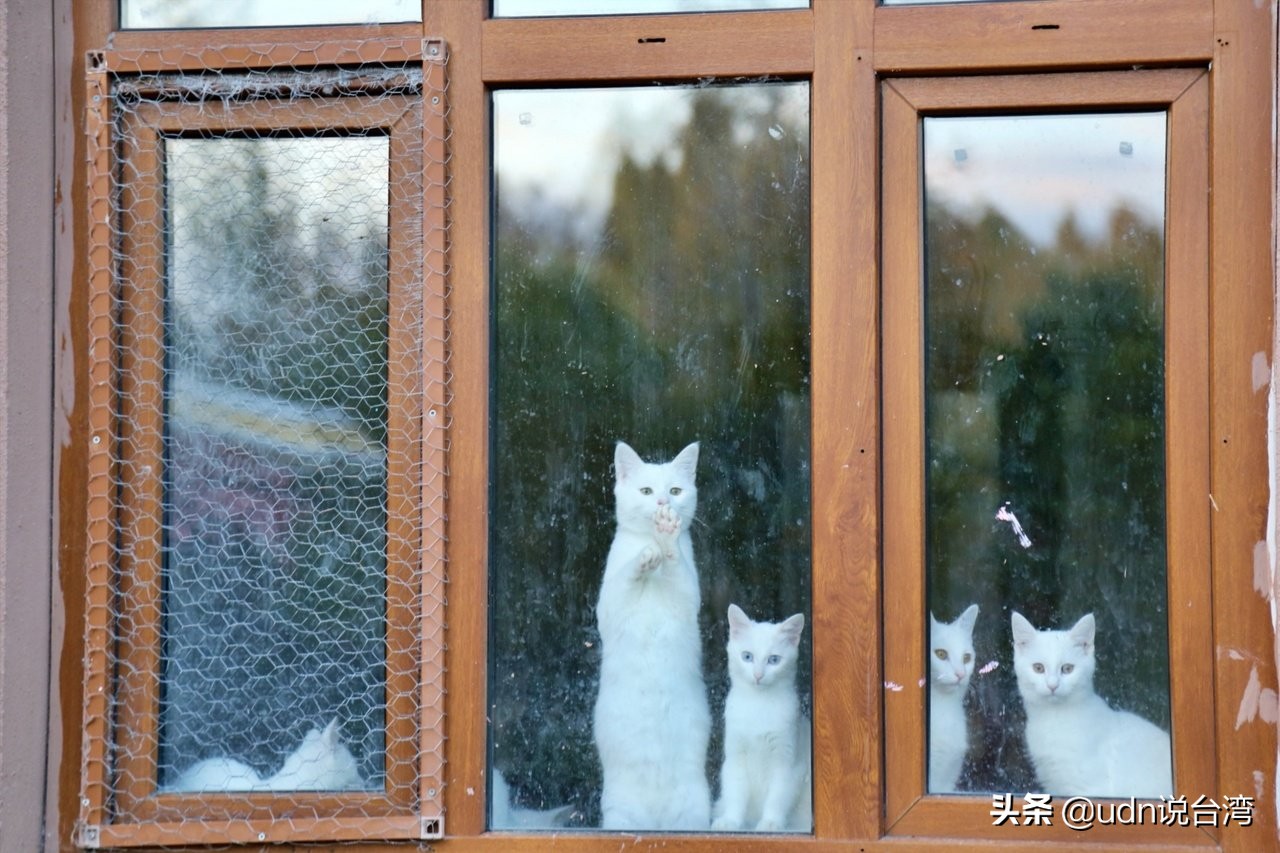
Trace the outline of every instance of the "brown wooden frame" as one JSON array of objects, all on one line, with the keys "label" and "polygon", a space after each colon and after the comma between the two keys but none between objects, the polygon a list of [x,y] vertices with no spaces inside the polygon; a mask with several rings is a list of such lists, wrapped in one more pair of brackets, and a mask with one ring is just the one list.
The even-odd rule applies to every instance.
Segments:
[{"label": "brown wooden frame", "polygon": [[[113,718],[103,706],[86,707],[86,746],[80,841],[88,847],[236,841],[289,841],[437,837],[442,831],[439,783],[442,764],[443,486],[437,475],[425,482],[424,469],[441,472],[448,399],[445,395],[443,220],[443,45],[418,43],[428,64],[423,95],[390,95],[378,93],[223,103],[214,111],[183,100],[146,102],[120,120],[121,142],[113,142],[108,73],[204,68],[183,51],[103,52],[90,57],[93,151],[93,257],[97,259],[90,293],[95,310],[93,470],[109,469],[113,435],[119,456],[115,477],[97,477],[91,490],[90,541],[104,541],[116,530],[121,542],[115,566],[109,552],[94,551],[88,569],[97,603],[89,612],[89,695],[111,692],[122,698]],[[383,792],[192,795],[158,793],[155,787],[160,658],[163,374],[163,244],[164,221],[163,150],[165,138],[196,132],[206,137],[252,133],[311,134],[321,132],[385,133],[389,144],[389,204],[386,660],[386,784]],[[400,43],[364,43],[326,47],[320,56],[360,60],[422,61]],[[244,47],[261,68],[281,64],[272,47]],[[111,175],[119,169],[119,223],[109,222]],[[119,284],[108,260],[111,232],[121,232]],[[284,823],[271,819],[279,811],[307,814]],[[106,795],[112,779],[128,780],[125,788]],[[114,292],[120,307],[115,319],[107,308]],[[109,770],[107,754],[113,748],[119,757]],[[207,50],[198,61],[217,58]]]},{"label": "brown wooden frame", "polygon": [[[449,579],[445,708],[448,752],[442,801],[449,818],[447,850],[723,849],[724,838],[573,833],[556,836],[486,833],[486,688],[487,576],[489,183],[487,94],[489,87],[775,75],[811,80],[812,118],[813,585],[815,833],[811,839],[736,838],[744,849],[941,851],[1017,844],[1031,837],[982,826],[990,802],[957,807],[922,794],[923,724],[901,728],[881,686],[896,659],[886,639],[901,611],[887,562],[895,558],[884,507],[894,500],[885,472],[897,464],[880,420],[902,417],[898,403],[881,396],[881,244],[887,266],[917,241],[901,223],[881,222],[881,203],[901,192],[880,175],[901,152],[880,141],[880,98],[900,98],[905,77],[1124,71],[1136,65],[1206,70],[1209,208],[1205,247],[1169,238],[1209,259],[1207,340],[1169,341],[1170,350],[1207,347],[1208,443],[1194,467],[1179,459],[1185,503],[1170,503],[1170,518],[1209,517],[1209,539],[1197,534],[1169,562],[1184,566],[1206,554],[1212,611],[1184,624],[1200,633],[1171,635],[1171,652],[1199,668],[1175,698],[1175,715],[1204,709],[1202,720],[1175,719],[1178,761],[1188,754],[1214,795],[1257,794],[1254,827],[1231,826],[1192,838],[1146,832],[1043,837],[1044,849],[1255,851],[1275,837],[1275,727],[1241,713],[1251,678],[1276,687],[1275,640],[1266,600],[1253,587],[1268,502],[1265,383],[1258,385],[1258,357],[1270,362],[1275,263],[1273,244],[1275,22],[1267,5],[1225,0],[1066,0],[881,7],[872,0],[813,0],[812,10],[603,18],[487,20],[482,0],[423,0],[424,24],[362,27],[112,33],[111,0],[91,0],[76,7],[76,42],[81,51],[111,42],[116,50],[305,43],[324,50],[376,36],[399,39],[441,38],[449,47],[449,365],[428,383],[448,405]],[[73,391],[75,412],[59,485],[64,565],[99,565],[80,520],[96,516],[93,485],[105,474],[90,442],[92,387]],[[104,737],[96,681],[80,687],[82,656],[96,672],[95,626],[106,613],[104,602],[81,602],[75,567],[63,581],[70,626],[65,639],[62,716],[74,720],[89,708],[88,743]],[[72,303],[87,305],[101,206],[78,179],[69,191],[90,219],[80,227]],[[61,814],[79,813],[79,781],[64,771],[57,787]],[[63,754],[79,756],[83,737],[72,724],[60,734]],[[71,358],[97,372],[102,364],[73,336]],[[1200,401],[1170,397],[1170,424],[1194,421],[1173,414]],[[1107,103],[1109,83],[1090,90],[1090,103]],[[1211,502],[1191,492],[1206,476]],[[1204,576],[1183,590],[1204,597]],[[444,536],[427,560],[444,560]],[[400,849],[369,842],[351,850]],[[89,646],[77,618],[87,613]]]},{"label": "brown wooden frame", "polygon": [[[910,689],[926,677],[925,528],[923,174],[920,154],[922,117],[935,115],[1050,114],[1065,112],[1163,108],[1168,122],[1165,308],[1166,481],[1170,658],[1174,662],[1171,695],[1177,791],[1214,791],[1213,703],[1198,686],[1212,680],[1213,657],[1209,565],[1209,490],[1208,226],[1208,78],[1202,69],[1031,75],[973,78],[906,78],[883,83],[884,185],[896,189],[883,195],[882,322],[885,351],[894,354],[884,367],[882,394],[885,410],[883,512],[896,523],[883,527],[885,679],[909,688],[885,693],[886,742],[897,746],[886,753],[886,828],[888,835],[978,837],[991,835],[990,797],[926,796],[926,691]],[[1090,831],[1095,837],[1119,841],[1212,844],[1216,835],[1201,828],[1106,826]],[[1057,812],[1054,827],[1022,827],[1021,838],[1065,840],[1076,836]]]}]

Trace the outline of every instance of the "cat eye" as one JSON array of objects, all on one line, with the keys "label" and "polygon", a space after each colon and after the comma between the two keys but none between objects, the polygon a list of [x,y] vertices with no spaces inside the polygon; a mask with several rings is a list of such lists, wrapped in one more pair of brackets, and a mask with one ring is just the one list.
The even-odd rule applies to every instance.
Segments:
[{"label": "cat eye", "polygon": [[649,496],[653,494],[653,488],[645,486],[647,487],[641,487],[639,491],[643,495]]},{"label": "cat eye", "polygon": [[753,654],[748,651],[744,651],[741,655],[743,661],[749,663],[753,661]]},{"label": "cat eye", "polygon": [[683,489],[680,487],[672,487],[669,491],[670,495],[677,496],[682,494]]},{"label": "cat eye", "polygon": [[1042,674],[1046,671],[1045,666],[1041,663],[1035,663],[1032,667],[1034,672],[1038,674]]},{"label": "cat eye", "polygon": [[973,654],[966,653],[963,657],[963,663],[968,664],[972,662],[973,658]]},{"label": "cat eye", "polygon": [[768,665],[776,665],[781,662],[781,657],[778,655],[770,655],[767,660]]},{"label": "cat eye", "polygon": [[1070,664],[1064,664],[1061,668],[1061,672],[1064,674],[1070,674],[1074,669],[1074,665]]},{"label": "cat eye", "polygon": [[949,657],[948,652],[944,649],[936,649],[935,654],[939,660],[947,661]]}]

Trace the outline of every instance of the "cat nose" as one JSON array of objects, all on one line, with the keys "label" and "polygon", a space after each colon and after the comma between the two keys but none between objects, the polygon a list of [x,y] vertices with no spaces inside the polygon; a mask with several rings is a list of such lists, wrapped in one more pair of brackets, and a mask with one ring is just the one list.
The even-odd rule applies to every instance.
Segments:
[{"label": "cat nose", "polygon": [[666,497],[661,497],[657,499],[657,504],[660,506],[665,506],[668,502]]}]

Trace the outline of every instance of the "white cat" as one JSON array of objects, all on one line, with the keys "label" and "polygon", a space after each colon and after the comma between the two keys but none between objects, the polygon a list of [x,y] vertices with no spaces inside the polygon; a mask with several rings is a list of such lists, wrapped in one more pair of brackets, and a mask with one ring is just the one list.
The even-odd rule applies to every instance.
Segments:
[{"label": "white cat", "polygon": [[811,730],[809,720],[802,714],[795,686],[798,647],[805,617],[798,613],[779,623],[754,622],[735,604],[728,607],[729,637],[727,646],[730,687],[725,706],[725,741],[720,793],[712,828],[719,831],[808,832],[812,829]]},{"label": "white cat", "polygon": [[264,779],[251,767],[237,760],[225,757],[212,757],[197,762],[182,772],[169,789],[176,791],[223,792],[254,791],[292,791],[359,790],[365,787],[354,757],[339,737],[338,722],[335,718],[323,731],[312,727],[297,748],[286,757],[279,771]]},{"label": "white cat", "polygon": [[1011,618],[1016,678],[1027,716],[1026,743],[1042,790],[1051,794],[1154,798],[1173,795],[1170,736],[1152,723],[1132,713],[1111,708],[1094,692],[1095,650],[1095,622],[1092,614],[1085,615],[1070,630],[1038,630],[1016,611]]},{"label": "white cat", "polygon": [[701,641],[698,623],[700,590],[689,529],[696,513],[695,474],[699,444],[690,444],[668,463],[646,463],[627,444],[619,442],[615,452],[617,529],[607,559],[597,607],[602,659],[599,689],[593,715],[594,737],[603,770],[602,828],[636,830],[707,830],[710,819],[710,794],[705,769],[711,716],[701,666]]},{"label": "white cat", "polygon": [[573,809],[572,805],[565,805],[550,809],[537,809],[515,806],[512,801],[510,789],[501,771],[494,767],[492,774],[492,803],[491,828],[498,830],[513,829],[555,829],[566,825]]},{"label": "white cat", "polygon": [[972,635],[979,609],[978,604],[972,604],[952,623],[939,622],[930,614],[929,748],[928,789],[931,793],[947,793],[956,791],[968,749],[968,725],[964,702],[974,668],[975,656]]}]

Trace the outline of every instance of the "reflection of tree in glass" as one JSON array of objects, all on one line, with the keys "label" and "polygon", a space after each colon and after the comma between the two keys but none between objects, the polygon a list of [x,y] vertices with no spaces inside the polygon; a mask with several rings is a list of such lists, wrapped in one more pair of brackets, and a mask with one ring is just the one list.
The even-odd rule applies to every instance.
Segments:
[{"label": "reflection of tree in glass", "polygon": [[[949,614],[976,600],[983,607],[974,641],[980,661],[996,659],[1002,664],[992,675],[975,677],[973,745],[967,787],[982,790],[1028,789],[1033,785],[1020,738],[1021,713],[1010,667],[1009,612],[1017,608],[1039,625],[1069,624],[1091,610],[1106,627],[1098,651],[1098,691],[1113,704],[1169,726],[1164,516],[1163,347],[1163,237],[1123,207],[1112,211],[1110,232],[1091,243],[1067,217],[1050,247],[1035,247],[997,212],[989,210],[976,222],[964,220],[935,200],[927,212],[927,543],[931,608]],[[994,520],[995,510],[1008,502],[1035,545],[1022,548],[1007,524]]]},{"label": "reflection of tree in glass", "polygon": [[[496,265],[492,562],[492,730],[494,759],[523,805],[537,808],[573,801],[587,826],[598,823],[599,770],[589,725],[599,668],[594,607],[614,522],[611,461],[616,440],[625,440],[647,458],[668,458],[692,440],[703,442],[698,474],[699,516],[693,535],[703,590],[704,664],[717,730],[725,691],[723,614],[732,600],[770,620],[809,609],[808,411],[808,129],[779,118],[786,87],[760,86],[748,100],[731,88],[692,91],[692,118],[678,139],[678,154],[644,165],[625,157],[613,178],[613,204],[597,243],[572,245],[566,231],[505,205],[500,184]],[[713,774],[720,760],[718,740],[707,757]],[[807,654],[801,688],[808,693]]]}]

